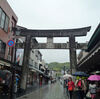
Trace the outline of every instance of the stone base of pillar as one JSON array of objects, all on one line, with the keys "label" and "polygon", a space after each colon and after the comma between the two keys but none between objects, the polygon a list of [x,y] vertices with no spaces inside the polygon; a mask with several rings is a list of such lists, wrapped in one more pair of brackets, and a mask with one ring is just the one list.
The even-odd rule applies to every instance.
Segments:
[{"label": "stone base of pillar", "polygon": [[20,87],[22,90],[26,90],[26,85],[27,87],[26,83],[27,85],[27,74],[22,74],[23,78],[22,76]]}]

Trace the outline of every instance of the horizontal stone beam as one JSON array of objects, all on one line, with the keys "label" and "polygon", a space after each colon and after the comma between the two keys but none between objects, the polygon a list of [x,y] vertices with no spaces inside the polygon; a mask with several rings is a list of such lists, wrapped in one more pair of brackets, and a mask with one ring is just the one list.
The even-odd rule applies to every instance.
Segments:
[{"label": "horizontal stone beam", "polygon": [[67,43],[60,43],[62,44],[58,43],[52,43],[54,44],[50,43],[52,44],[44,43],[39,43],[39,44],[35,46],[33,44],[31,48],[36,49],[69,49],[69,47]]},{"label": "horizontal stone beam", "polygon": [[[34,45],[32,42],[31,47],[31,49],[69,49],[69,42],[65,43],[48,43],[50,44],[46,43],[37,43],[39,44],[34,43]],[[87,49],[87,44],[85,43],[76,43],[76,49],[84,49],[82,50]],[[24,49],[24,43],[18,43],[17,46],[18,49]]]},{"label": "horizontal stone beam", "polygon": [[79,36],[86,36],[87,32],[89,32],[91,27],[90,26],[88,27],[81,28],[71,29],[57,29],[51,30],[53,29],[47,30],[39,30],[25,29],[20,29],[18,30],[17,28],[13,28],[13,31],[16,32],[16,36],[17,34],[21,36],[25,36],[30,35],[34,37],[69,37],[70,35]]}]

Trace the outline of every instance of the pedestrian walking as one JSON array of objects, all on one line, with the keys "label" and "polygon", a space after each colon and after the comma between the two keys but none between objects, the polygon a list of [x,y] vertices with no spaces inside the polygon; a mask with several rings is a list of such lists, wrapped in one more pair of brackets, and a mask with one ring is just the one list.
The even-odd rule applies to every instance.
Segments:
[{"label": "pedestrian walking", "polygon": [[15,73],[17,72],[15,70],[14,79],[14,90],[13,90],[15,94],[17,93],[18,89],[17,90],[19,83],[20,78],[19,74]]},{"label": "pedestrian walking", "polygon": [[66,81],[66,91],[68,97],[68,79],[66,79],[65,83]]},{"label": "pedestrian walking", "polygon": [[17,90],[19,81],[19,79],[17,75],[15,78],[16,82],[15,83],[15,93],[17,93],[17,92],[18,88]]},{"label": "pedestrian walking", "polygon": [[76,80],[75,85],[77,93],[77,99],[84,99],[84,98],[86,91],[86,86],[84,82],[84,79],[83,81],[80,77],[79,80]]},{"label": "pedestrian walking", "polygon": [[66,80],[64,79],[63,87],[66,88]]},{"label": "pedestrian walking", "polygon": [[69,95],[70,98],[68,99],[72,99],[73,93],[75,87],[74,82],[73,82],[71,77],[69,77],[68,81],[69,79],[68,83],[68,87]]},{"label": "pedestrian walking", "polygon": [[[96,82],[96,87],[97,91],[96,94],[96,98],[98,99],[100,98],[100,81],[98,82]],[[98,97],[99,98],[97,98],[97,97]]]},{"label": "pedestrian walking", "polygon": [[8,95],[8,94],[10,90],[11,80],[11,75],[10,77],[8,73],[6,73],[5,82],[5,84],[3,88],[3,92]]},{"label": "pedestrian walking", "polygon": [[96,95],[96,90],[97,88],[95,83],[93,82],[92,81],[89,85],[90,95],[91,93],[91,99],[95,99]]}]

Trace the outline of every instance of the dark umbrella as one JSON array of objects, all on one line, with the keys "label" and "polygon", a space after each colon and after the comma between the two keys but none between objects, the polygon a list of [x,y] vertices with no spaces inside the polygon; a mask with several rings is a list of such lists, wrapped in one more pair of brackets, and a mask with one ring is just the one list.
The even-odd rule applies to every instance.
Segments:
[{"label": "dark umbrella", "polygon": [[0,77],[3,79],[7,78],[6,77],[7,72],[9,76],[11,76],[11,72],[7,70],[0,70]]},{"label": "dark umbrella", "polygon": [[8,70],[3,70],[3,72],[10,74],[12,73]]},{"label": "dark umbrella", "polygon": [[77,72],[76,72],[71,75],[75,76],[79,76],[88,77],[89,75],[83,72],[79,72],[81,71]]}]

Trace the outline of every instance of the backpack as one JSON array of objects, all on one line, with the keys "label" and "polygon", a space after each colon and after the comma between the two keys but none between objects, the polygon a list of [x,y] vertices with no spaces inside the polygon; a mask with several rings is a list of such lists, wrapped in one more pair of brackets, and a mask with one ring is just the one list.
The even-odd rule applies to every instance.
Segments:
[{"label": "backpack", "polygon": [[80,89],[82,89],[82,81],[80,79],[77,84],[77,88]]}]

